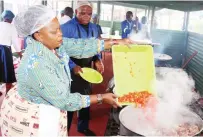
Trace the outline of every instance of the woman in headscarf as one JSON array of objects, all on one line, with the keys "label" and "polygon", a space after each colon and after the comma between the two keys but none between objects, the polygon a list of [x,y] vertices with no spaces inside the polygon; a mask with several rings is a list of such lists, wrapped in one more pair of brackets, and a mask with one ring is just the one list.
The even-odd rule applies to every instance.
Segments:
[{"label": "woman in headscarf", "polygon": [[39,5],[31,7],[25,12],[18,14],[13,20],[19,35],[27,38],[27,47],[17,72],[17,86],[12,89],[5,98],[2,104],[1,109],[0,128],[1,126],[2,136],[45,136],[50,137],[63,136],[67,136],[67,116],[66,111],[75,111],[83,108],[88,107],[92,104],[101,103],[106,103],[111,105],[116,108],[118,105],[115,100],[117,98],[116,95],[110,93],[93,95],[82,95],[78,93],[70,93],[70,87],[71,81],[70,72],[68,64],[69,60],[69,56],[76,58],[87,58],[96,54],[105,49],[109,49],[114,44],[128,44],[131,42],[127,39],[117,41],[113,40],[105,41],[92,38],[90,39],[72,39],[62,38],[62,35],[59,23],[54,12],[45,6]]},{"label": "woman in headscarf", "polygon": [[[16,79],[14,70],[12,54],[11,50],[11,46],[13,46],[17,53],[18,52],[20,56],[20,52],[21,50],[18,41],[18,36],[15,27],[11,24],[14,17],[14,14],[9,10],[5,10],[2,14],[1,16],[3,20],[4,21],[0,22],[0,83],[6,83],[6,93],[12,87],[12,83],[16,82]],[[0,93],[0,97],[2,95],[1,91]]]}]

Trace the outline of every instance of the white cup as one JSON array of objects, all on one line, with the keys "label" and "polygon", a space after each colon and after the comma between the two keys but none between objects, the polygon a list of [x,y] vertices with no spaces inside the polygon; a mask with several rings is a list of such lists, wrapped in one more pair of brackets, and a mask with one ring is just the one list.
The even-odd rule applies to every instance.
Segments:
[{"label": "white cup", "polygon": [[115,32],[115,36],[119,36],[119,31],[117,29]]}]

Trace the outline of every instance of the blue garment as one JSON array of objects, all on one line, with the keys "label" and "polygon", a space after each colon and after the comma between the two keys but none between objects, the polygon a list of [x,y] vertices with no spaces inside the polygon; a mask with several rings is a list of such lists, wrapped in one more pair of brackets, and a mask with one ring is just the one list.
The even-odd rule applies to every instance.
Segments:
[{"label": "blue garment", "polygon": [[[76,39],[80,38],[85,39],[95,37],[93,38],[98,38],[99,36],[98,29],[96,25],[97,24],[90,23],[87,25],[83,25],[79,24],[79,23],[76,17],[74,18],[68,22],[60,26],[63,34],[63,37],[72,38],[76,38]],[[72,80],[71,85],[71,92],[74,93],[80,93],[83,95],[89,95],[91,92],[91,87],[90,83],[86,81],[72,71],[71,72],[71,76]],[[79,111],[78,124],[78,131],[80,131],[87,130],[89,127],[89,122],[90,116],[89,107],[85,108],[84,108]],[[69,61],[69,66],[71,69],[75,67],[76,64],[80,66],[81,67],[91,67],[92,61],[96,61],[96,60],[100,59],[100,56],[98,55],[87,58],[83,58],[79,59],[73,58]],[[70,129],[70,127],[72,120],[73,112],[68,112],[68,129]],[[91,46],[87,44],[86,48]],[[86,54],[85,51],[82,53]]]},{"label": "blue garment", "polygon": [[[89,96],[82,95],[78,93],[72,94],[70,90],[71,90],[71,79],[69,67],[68,65],[69,57],[82,58],[89,57],[94,55],[98,53],[98,40],[94,39],[71,39],[63,38],[63,42],[61,46],[57,49],[57,53],[59,58],[50,50],[39,42],[28,36],[26,41],[28,45],[26,49],[17,72],[18,92],[21,97],[27,100],[36,104],[45,104],[52,105],[63,110],[68,110],[73,111],[78,110],[82,108],[88,107],[90,104],[89,100]],[[89,47],[85,46],[87,44],[91,45]],[[71,45],[75,45],[74,47]]]},{"label": "blue garment", "polygon": [[14,72],[13,59],[11,49],[11,47],[10,46],[2,45],[0,43],[0,82],[5,83],[11,83],[16,82],[15,71]]},{"label": "blue garment", "polygon": [[101,27],[99,24],[96,24],[98,31],[98,32],[99,37],[102,33],[103,34]]},{"label": "blue garment", "polygon": [[122,38],[127,38],[128,36],[132,31],[133,27],[133,21],[129,21],[125,20],[126,21],[121,22],[122,36]]},{"label": "blue garment", "polygon": [[89,33],[87,34],[85,29],[80,25],[77,19],[78,18],[74,18],[72,19],[68,22],[62,25],[61,24],[61,28],[63,35],[63,37],[72,38],[77,38],[75,39],[82,38],[91,38],[93,37],[98,38],[97,26],[94,24],[93,23],[89,23],[89,29],[88,27]]},{"label": "blue garment", "polygon": [[12,21],[15,15],[14,15],[12,11],[8,10],[4,10],[1,16],[4,20],[7,20]]},{"label": "blue garment", "polygon": [[26,41],[27,37],[25,37],[24,40],[24,47],[22,48],[26,49],[27,46]]},{"label": "blue garment", "polygon": [[[70,58],[69,63],[69,65],[70,69],[74,68],[76,65]],[[104,41],[101,41],[101,46],[100,51],[103,51],[104,49]],[[25,50],[27,46],[26,41],[28,37],[25,37],[24,40],[24,48]],[[75,57],[79,58],[76,56],[75,56]],[[88,52],[87,50],[86,52]],[[75,52],[74,54],[76,54]]]},{"label": "blue garment", "polygon": [[[97,24],[89,23],[88,30],[88,34],[86,31],[79,23],[76,17],[74,18],[68,22],[64,24],[61,25],[61,29],[63,34],[63,37],[72,38],[78,39],[79,38],[85,38],[83,39],[89,38],[93,38],[91,37],[97,38],[99,37],[98,30],[97,26],[95,25]],[[69,65],[70,69],[72,70],[76,65],[70,58]],[[97,55],[93,57],[93,61],[99,59],[101,59],[100,55],[98,53]]]}]

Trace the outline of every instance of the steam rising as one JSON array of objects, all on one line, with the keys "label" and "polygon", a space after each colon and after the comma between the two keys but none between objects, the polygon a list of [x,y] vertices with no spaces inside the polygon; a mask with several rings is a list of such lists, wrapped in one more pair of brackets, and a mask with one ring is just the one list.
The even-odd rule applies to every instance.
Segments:
[{"label": "steam rising", "polygon": [[[129,39],[133,41],[148,43],[152,43],[151,34],[152,34],[149,30],[148,26],[144,24],[144,26],[142,23],[142,30],[141,30],[136,33],[135,31],[131,31],[133,32],[129,35]],[[155,45],[154,50],[156,53],[165,54],[166,46],[164,45],[168,45],[171,42],[172,38],[171,34],[169,33],[165,34],[163,35],[165,36],[159,36],[162,37],[158,39],[158,44],[159,43],[162,45],[160,46],[156,46]],[[158,62],[158,60],[155,60],[156,65]],[[157,41],[152,41],[156,43],[157,43]]]},{"label": "steam rising", "polygon": [[[195,100],[199,98],[199,96],[195,91],[194,93],[195,84],[194,80],[184,71],[182,69],[166,68],[157,68],[156,70],[157,74],[157,78],[155,84],[156,90],[158,93],[158,98],[159,102],[157,106],[156,110],[150,109],[152,108],[145,109],[143,114],[143,109],[137,109],[133,111],[135,112],[130,112],[129,117],[134,115],[135,120],[136,121],[132,122],[132,119],[130,119],[133,124],[128,126],[134,126],[130,128],[132,129],[136,129],[137,133],[145,133],[145,135],[162,135],[157,132],[158,131],[165,131],[170,130],[170,131],[176,128],[180,125],[186,123],[193,123],[200,124],[202,127],[202,121],[189,109],[188,105]],[[134,123],[139,123],[135,126],[136,124]],[[149,101],[149,105],[151,105],[150,103]]]},{"label": "steam rising", "polygon": [[142,30],[137,33],[134,31],[133,30],[129,37],[129,39],[131,39],[133,41],[143,41],[147,43],[151,43],[151,40],[148,38],[146,33],[148,33],[146,31]]},{"label": "steam rising", "polygon": [[[187,117],[182,117],[182,114],[190,113],[188,106],[195,100],[199,99],[199,95],[195,92],[194,93],[195,83],[191,76],[189,76],[186,72],[181,69],[165,68],[157,68],[157,70],[156,70],[159,75],[158,74],[155,86],[156,84],[156,90],[158,93],[160,104],[157,109],[156,116],[155,120],[159,123],[160,123],[165,127],[171,128],[173,126],[182,124],[186,122],[188,122],[186,118]],[[187,112],[180,109],[184,108],[189,111]],[[190,123],[196,119],[190,119]]]},{"label": "steam rising", "polygon": [[[123,116],[123,120],[130,130],[143,135],[164,135],[156,131],[167,131],[172,132],[180,125],[186,123],[195,124],[202,128],[203,123],[201,119],[196,115],[192,111],[189,107],[189,105],[197,100],[200,96],[194,91],[195,87],[195,83],[191,76],[188,75],[184,70],[175,68],[156,68],[156,80],[153,84],[156,92],[157,92],[159,102],[157,106],[156,105],[156,110],[150,108],[152,102],[149,102],[149,106],[144,109],[130,109],[126,114],[122,114]],[[146,35],[146,31],[141,31],[137,33],[133,32],[129,37],[132,41],[142,41],[151,43],[151,41]],[[167,36],[167,40],[163,39],[161,40],[162,44],[158,49],[159,54],[164,52],[164,43],[171,37]]]},{"label": "steam rising", "polygon": [[156,90],[161,100],[170,104],[177,108],[183,105],[187,105],[188,104],[197,96],[195,92],[193,92],[195,88],[195,83],[191,76],[188,76],[188,75],[184,70],[175,68],[167,68],[164,67],[160,68],[156,68],[157,77],[156,82]]}]

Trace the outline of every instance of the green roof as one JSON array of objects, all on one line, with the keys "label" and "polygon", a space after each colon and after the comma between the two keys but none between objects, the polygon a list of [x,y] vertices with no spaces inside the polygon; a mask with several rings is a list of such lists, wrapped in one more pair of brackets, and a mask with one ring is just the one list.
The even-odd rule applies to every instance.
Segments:
[{"label": "green roof", "polygon": [[127,4],[133,4],[147,6],[153,6],[161,8],[165,8],[177,10],[184,11],[194,11],[203,10],[203,1],[115,1],[117,2]]}]

